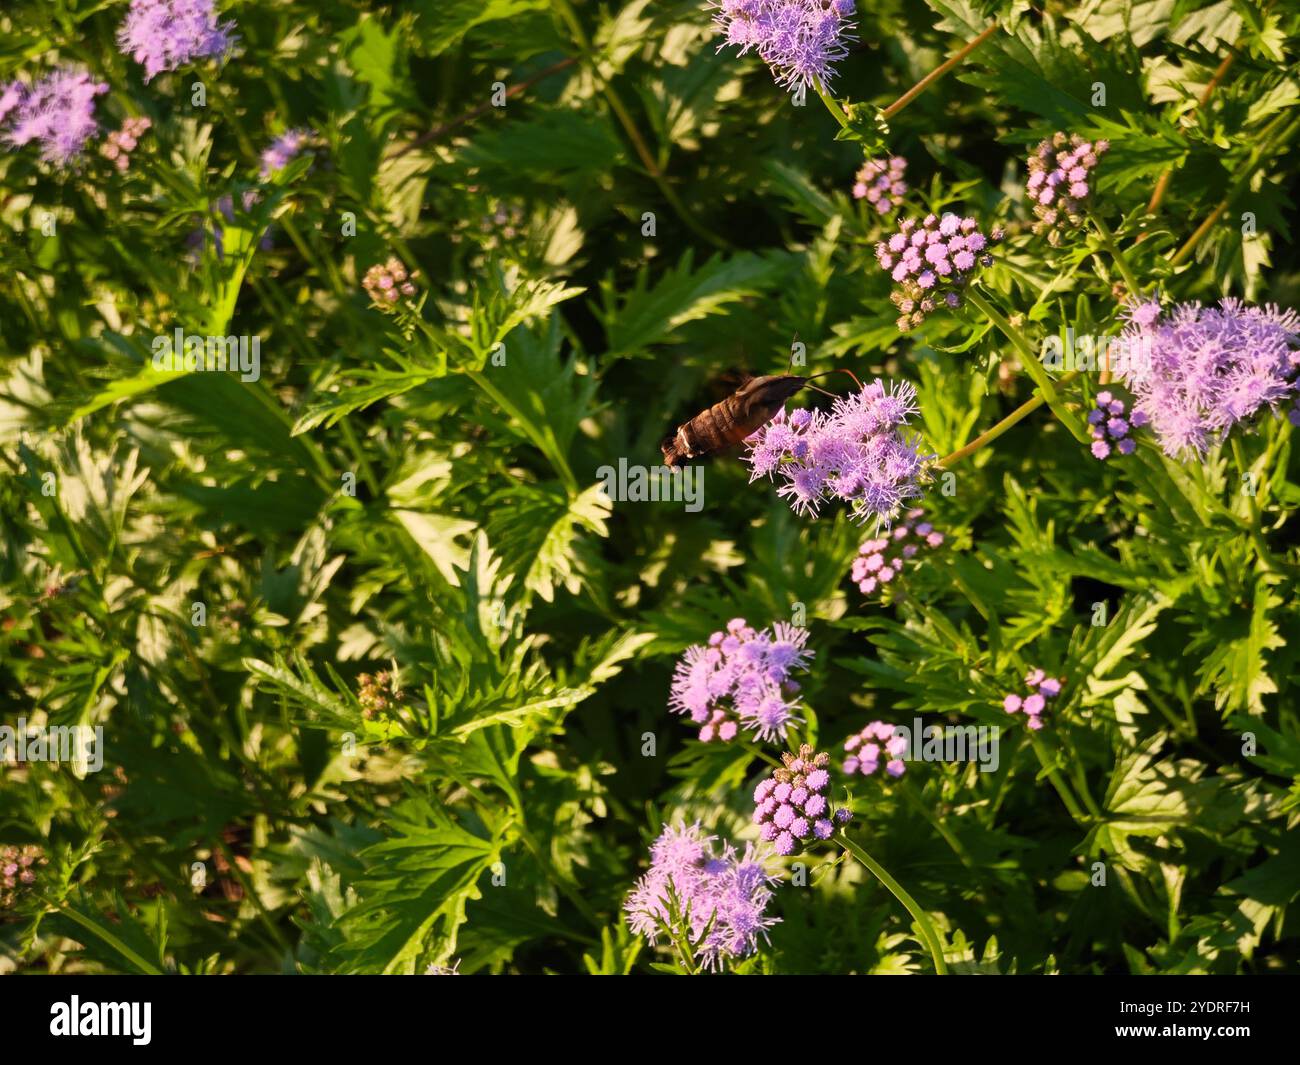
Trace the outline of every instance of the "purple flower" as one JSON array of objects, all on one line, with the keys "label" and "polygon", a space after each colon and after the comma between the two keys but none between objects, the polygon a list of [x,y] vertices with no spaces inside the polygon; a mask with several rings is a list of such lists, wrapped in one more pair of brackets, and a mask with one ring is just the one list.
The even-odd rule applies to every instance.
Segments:
[{"label": "purple flower", "polygon": [[225,58],[236,39],[231,31],[236,27],[233,21],[220,22],[213,0],[132,0],[131,6],[117,34],[119,49],[145,67],[145,80],[148,81],[161,72],[174,70],[196,59],[212,57]]},{"label": "purple flower", "polygon": [[[906,195],[907,189],[904,177],[908,161],[901,157],[893,157],[888,160],[868,160],[857,173],[852,191],[855,198],[868,200],[880,216],[888,214],[901,205],[901,198]],[[882,266],[890,250],[896,254],[903,251],[904,242],[899,239],[896,247],[892,241],[883,254],[878,248],[877,253],[882,259]]]},{"label": "purple flower", "polygon": [[670,691],[669,711],[685,714],[700,727],[699,738],[704,742],[733,740],[741,727],[751,731],[757,739],[768,742],[783,740],[790,725],[801,722],[793,674],[806,670],[812,654],[806,647],[808,631],[779,621],[770,630],[756,631],[740,618],[729,623],[727,633],[713,633],[708,646],[689,646],[676,667]]},{"label": "purple flower", "polygon": [[1014,693],[1006,695],[1002,705],[1007,712],[1013,714],[1023,711],[1026,716],[1026,723],[1029,728],[1038,730],[1044,727],[1043,715],[1048,705],[1048,701],[1058,696],[1062,688],[1062,681],[1046,675],[1043,670],[1035,668],[1025,678],[1025,685],[1032,690],[1023,697]]},{"label": "purple flower", "polygon": [[902,521],[893,526],[890,537],[869,539],[862,544],[851,568],[850,576],[865,596],[876,592],[881,583],[889,583],[895,575],[902,572],[906,563],[916,557],[922,544],[932,548],[940,546],[944,541],[944,535],[935,531],[930,523],[921,521],[925,511],[919,507],[906,512]]},{"label": "purple flower", "polygon": [[260,176],[264,179],[287,166],[308,144],[314,135],[314,131],[302,128],[295,128],[286,131],[278,137],[262,152]]},{"label": "purple flower", "polygon": [[735,46],[742,55],[752,49],[767,63],[777,83],[795,91],[827,85],[834,75],[834,65],[848,53],[847,43],[852,40],[854,4],[843,0],[714,0],[714,23],[725,39],[719,47]]},{"label": "purple flower", "polygon": [[[996,232],[986,239],[973,219],[946,212],[942,217],[931,214],[920,220],[905,218],[889,241],[876,244],[876,258],[896,284],[889,298],[902,313],[896,323],[901,331],[907,331],[921,324],[927,314],[942,304],[950,308],[960,306],[961,292],[982,266],[992,265],[992,256],[977,256],[990,242],[997,243],[1002,237]],[[896,264],[891,256],[901,250],[902,257]]]},{"label": "purple flower", "polygon": [[1108,141],[1089,143],[1077,134],[1057,133],[1040,143],[1029,158],[1026,190],[1037,220],[1033,227],[1034,234],[1046,234],[1051,245],[1057,246],[1066,230],[1082,225],[1087,199],[1091,191],[1090,174],[1097,164],[1099,156],[1109,149]]},{"label": "purple flower", "polygon": [[759,937],[767,938],[767,930],[780,919],[764,914],[773,894],[769,886],[778,879],[767,871],[764,857],[750,843],[741,855],[729,842],[715,850],[715,837],[702,835],[699,822],[691,826],[667,826],[651,848],[651,866],[623,903],[629,928],[653,942],[678,925],[690,944],[697,964],[716,971],[727,961],[743,958],[757,950]]},{"label": "purple flower", "polygon": [[870,776],[880,768],[882,752],[889,755],[884,766],[886,774],[896,778],[902,776],[905,770],[905,764],[900,757],[907,749],[907,740],[896,732],[895,727],[877,719],[871,722],[858,733],[847,738],[843,746],[848,753],[841,768],[848,775]]},{"label": "purple flower", "polygon": [[846,822],[852,815],[846,808],[831,811],[826,793],[830,785],[830,776],[825,767],[829,764],[829,754],[815,753],[809,745],[802,744],[797,755],[782,753],[783,767],[777,768],[755,793],[756,801],[761,790],[765,797],[756,806],[752,821],[761,826],[762,838],[774,840],[776,852],[784,856],[799,853],[809,834],[820,840],[828,839],[833,832],[833,821]]},{"label": "purple flower", "polygon": [[28,85],[17,82],[10,83],[0,94],[0,126],[7,126],[2,138],[11,146],[21,147],[35,140],[40,146],[42,160],[65,168],[79,157],[87,144],[100,130],[94,116],[95,98],[108,91],[108,84],[94,80],[87,71],[71,67],[64,67]]},{"label": "purple flower", "polygon": [[835,499],[850,503],[854,518],[890,521],[902,502],[920,494],[919,479],[929,456],[920,454],[920,440],[907,438],[903,431],[916,408],[914,387],[906,383],[888,388],[878,379],[853,395],[838,398],[830,412],[815,411],[797,432],[779,415],[747,440],[751,448],[744,458],[751,466],[751,481],[778,473],[786,481],[777,491],[797,513],[816,515],[823,501]]},{"label": "purple flower", "polygon": [[1246,421],[1266,407],[1274,408],[1295,398],[1300,367],[1300,318],[1293,309],[1283,311],[1273,305],[1251,306],[1227,297],[1216,307],[1203,307],[1198,303],[1178,304],[1162,317],[1153,301],[1129,307],[1126,312],[1129,323],[1122,338],[1143,357],[1129,359],[1118,373],[1136,397],[1130,422],[1135,428],[1149,422],[1163,451],[1171,457],[1189,453],[1202,454],[1240,422]]}]

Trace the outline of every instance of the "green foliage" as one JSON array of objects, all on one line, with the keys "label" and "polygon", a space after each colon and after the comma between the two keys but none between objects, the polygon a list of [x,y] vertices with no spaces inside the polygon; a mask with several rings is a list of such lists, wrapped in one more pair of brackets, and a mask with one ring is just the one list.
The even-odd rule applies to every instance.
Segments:
[{"label": "green foliage", "polygon": [[[609,498],[602,468],[658,463],[660,439],[725,394],[726,371],[793,372],[912,380],[926,450],[948,456],[1030,399],[1035,389],[1003,336],[968,305],[901,336],[873,247],[889,232],[851,189],[864,153],[908,158],[908,213],[959,209],[1009,233],[983,286],[1036,347],[1049,335],[1117,333],[1121,271],[1093,229],[1054,248],[1032,236],[1023,191],[1025,147],[1060,129],[1110,141],[1095,199],[1144,286],[1176,300],[1298,302],[1291,159],[1300,129],[1300,14],[1284,3],[1095,1],[1077,4],[858,2],[859,43],[834,82],[845,122],[773,85],[760,59],[718,51],[705,5],[525,0],[223,3],[243,42],[234,58],[144,79],[111,42],[125,4],[15,0],[0,13],[0,83],[72,61],[111,85],[96,113],[106,131],[133,114],[153,121],[122,173],[92,148],[76,169],[55,171],[17,145],[0,148],[0,613],[0,723],[103,727],[103,768],[35,761],[0,769],[0,844],[43,848],[36,883],[0,912],[0,971],[404,973],[681,973],[679,951],[632,935],[620,910],[662,825],[684,819],[743,845],[766,748],[702,743],[666,707],[675,658],[733,618],[804,623],[811,633],[802,736],[834,754],[869,721],[1002,727],[998,763],[912,762],[902,780],[835,776],[857,817],[852,832],[931,917],[954,974],[1295,972],[1300,819],[1300,471],[1287,418],[1266,416],[1198,461],[1168,459],[1147,437],[1131,458],[1098,463],[1044,407],[928,481],[925,508],[947,539],[884,600],[862,596],[847,574],[866,532],[838,512],[804,520],[729,454],[703,465],[704,508]],[[733,969],[753,973],[931,972],[921,927],[861,864],[828,847],[807,854],[807,886],[777,886],[771,944]],[[259,375],[155,369],[152,343],[175,330],[261,339]],[[1035,666],[1065,681],[1041,734],[1001,708]],[[415,272],[416,295],[385,311],[367,300],[362,279],[392,255]],[[260,149],[293,126],[316,131],[307,154],[270,178],[259,176]],[[885,108],[996,19],[998,31],[886,121]],[[1069,418],[1083,418],[1101,384],[1089,372],[1060,387]]]}]

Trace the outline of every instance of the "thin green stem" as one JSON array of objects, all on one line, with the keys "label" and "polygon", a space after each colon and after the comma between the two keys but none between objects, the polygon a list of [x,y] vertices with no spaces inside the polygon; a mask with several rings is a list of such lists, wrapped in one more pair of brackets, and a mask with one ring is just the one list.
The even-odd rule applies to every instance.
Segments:
[{"label": "thin green stem", "polygon": [[[988,430],[965,445],[939,460],[937,465],[946,469],[998,438],[1044,404],[1044,396],[1039,392]],[[1059,379],[1057,384],[1065,385],[1078,376],[1079,371],[1071,371]]]},{"label": "thin green stem", "polygon": [[[1248,533],[1264,571],[1276,570],[1275,561],[1263,537],[1261,529],[1261,515],[1255,490],[1256,486],[1251,484],[1252,491],[1246,493],[1249,516]],[[1230,444],[1243,486],[1251,473],[1239,436],[1230,435]]]},{"label": "thin green stem", "polygon": [[1026,338],[989,300],[972,288],[966,290],[966,298],[988,318],[1011,342],[1017,352],[1026,371],[1035,382],[1053,413],[1080,442],[1085,442],[1087,437],[1073,414],[1065,408],[1060,400],[1050,377]]},{"label": "thin green stem", "polygon": [[942,940],[935,931],[929,916],[906,890],[891,876],[887,870],[841,830],[836,837],[842,847],[866,867],[906,908],[914,919],[932,959],[937,975],[947,975],[948,971],[943,955]]},{"label": "thin green stem", "polygon": [[1088,828],[1090,819],[1079,804],[1068,784],[1054,765],[1049,764],[1049,757],[1042,740],[1037,734],[1031,732],[1030,740],[1041,766],[1047,773],[1048,778],[1058,793],[1072,818],[1082,827]]},{"label": "thin green stem", "polygon": [[892,104],[880,113],[886,119],[892,118],[918,96],[956,66],[997,31],[999,24],[995,21],[946,61],[919,81]]},{"label": "thin green stem", "polygon": [[1127,261],[1116,240],[1113,233],[1097,212],[1090,207],[1088,212],[1102,239],[1102,243],[1111,256],[1114,263],[1122,277],[1131,297],[1138,298],[1141,292],[1141,286]]},{"label": "thin green stem", "polygon": [[829,92],[829,91],[819,79],[813,82],[819,96],[828,110],[842,128],[848,128],[850,123],[846,112]]}]

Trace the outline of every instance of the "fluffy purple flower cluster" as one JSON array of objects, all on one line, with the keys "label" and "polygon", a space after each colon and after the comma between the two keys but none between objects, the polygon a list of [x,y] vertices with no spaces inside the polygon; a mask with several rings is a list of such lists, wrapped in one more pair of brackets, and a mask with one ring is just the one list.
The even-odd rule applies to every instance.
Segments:
[{"label": "fluffy purple flower cluster", "polygon": [[896,286],[889,297],[901,313],[896,325],[905,332],[920,325],[928,314],[941,306],[955,308],[961,305],[961,291],[981,268],[991,266],[994,259],[987,249],[1001,241],[1004,233],[996,228],[988,238],[981,232],[975,219],[946,212],[942,217],[931,213],[921,220],[905,219],[900,223],[898,232],[876,245],[875,252],[879,265],[889,273]]},{"label": "fluffy purple flower cluster", "polygon": [[148,81],[161,72],[174,70],[196,59],[227,56],[234,42],[234,21],[222,22],[216,14],[214,0],[132,0],[130,8],[117,34],[119,49],[145,67],[145,80]]},{"label": "fluffy purple flower cluster", "polygon": [[675,669],[668,708],[674,713],[685,713],[700,727],[699,739],[704,742],[733,740],[742,727],[753,732],[757,739],[765,741],[783,740],[788,726],[799,722],[797,693],[801,686],[790,677],[797,671],[805,671],[813,652],[806,649],[808,631],[779,621],[769,630],[756,631],[742,618],[731,619],[725,632],[712,633],[707,647],[698,645],[688,648]]},{"label": "fluffy purple flower cluster", "polygon": [[768,65],[777,83],[793,91],[826,86],[834,75],[834,65],[848,53],[847,43],[852,40],[854,0],[716,0],[714,22],[726,40],[718,47],[735,46],[742,55],[753,49]]},{"label": "fluffy purple flower cluster", "polygon": [[888,535],[867,540],[861,546],[852,566],[851,577],[864,595],[869,595],[893,581],[902,571],[906,563],[917,555],[922,545],[933,549],[942,545],[944,538],[942,533],[935,531],[931,523],[919,520],[924,516],[924,509],[917,508],[907,512],[902,521],[891,529]]},{"label": "fluffy purple flower cluster", "polygon": [[4,129],[3,140],[11,146],[21,147],[33,141],[39,142],[43,161],[67,167],[76,159],[100,129],[94,115],[96,97],[108,91],[108,84],[93,79],[86,70],[65,66],[30,84],[14,81],[0,88],[0,129]]},{"label": "fluffy purple flower cluster", "polygon": [[1036,219],[1032,232],[1039,235],[1046,234],[1051,245],[1057,246],[1065,229],[1082,225],[1087,200],[1092,190],[1092,171],[1109,147],[1109,141],[1088,142],[1076,133],[1069,136],[1058,131],[1053,137],[1043,140],[1028,160],[1029,177],[1026,188]]},{"label": "fluffy purple flower cluster", "polygon": [[[1178,304],[1162,317],[1156,300],[1138,303],[1125,313],[1129,321],[1122,338],[1143,344],[1148,357],[1130,362],[1119,376],[1134,395],[1133,419],[1148,419],[1164,452],[1171,457],[1190,452],[1201,454],[1236,425],[1262,410],[1295,398],[1300,361],[1300,318],[1294,310],[1246,305],[1228,297],[1216,307],[1203,307],[1198,303]],[[1294,410],[1291,419],[1300,424]]]},{"label": "fluffy purple flower cluster", "polygon": [[311,129],[295,128],[286,131],[278,137],[262,152],[260,176],[265,179],[285,167],[308,145],[315,134]]},{"label": "fluffy purple flower cluster", "polygon": [[697,962],[710,969],[719,969],[724,961],[742,958],[756,951],[758,938],[780,919],[764,915],[773,893],[768,885],[778,878],[769,873],[760,855],[750,843],[741,856],[732,845],[724,843],[719,854],[714,847],[716,836],[703,836],[698,822],[691,826],[667,826],[651,848],[651,865],[624,902],[629,928],[655,942],[661,933],[672,929],[675,917],[682,921]]},{"label": "fluffy purple flower cluster", "polygon": [[843,763],[843,771],[850,775],[857,774],[869,776],[875,773],[880,766],[882,751],[886,756],[884,768],[888,776],[900,778],[905,773],[905,763],[902,756],[907,750],[908,742],[905,736],[897,735],[895,726],[876,719],[858,733],[847,738],[843,747],[849,753]]},{"label": "fluffy purple flower cluster", "polygon": [[904,158],[896,156],[887,160],[868,160],[857,174],[852,191],[854,198],[866,199],[875,209],[879,215],[886,215],[897,209],[908,190],[904,177],[908,162]]},{"label": "fluffy purple flower cluster", "polygon": [[832,809],[826,794],[830,786],[829,755],[824,752],[814,753],[810,745],[802,744],[797,756],[785,751],[782,756],[784,765],[759,784],[754,792],[755,810],[752,820],[761,827],[760,836],[765,841],[772,842],[778,855],[788,856],[799,852],[809,839],[826,840],[833,835],[836,824],[848,823],[852,815],[847,808]]},{"label": "fluffy purple flower cluster", "polygon": [[743,458],[751,467],[751,481],[778,473],[787,482],[777,490],[797,513],[816,515],[823,501],[832,498],[850,503],[854,518],[890,522],[904,501],[921,494],[919,480],[929,457],[920,453],[920,440],[907,438],[902,431],[917,408],[915,388],[907,382],[888,387],[879,378],[852,395],[837,398],[830,412],[798,410],[786,417],[784,411],[749,438],[750,449]]},{"label": "fluffy purple flower cluster", "polygon": [[1023,711],[1027,719],[1026,723],[1030,729],[1039,730],[1044,727],[1042,716],[1047,707],[1047,700],[1055,698],[1061,692],[1062,682],[1058,679],[1047,676],[1043,670],[1035,668],[1025,677],[1025,684],[1031,689],[1031,693],[1023,697],[1016,694],[1008,694],[1003,701],[1003,708],[1008,713],[1015,714]]},{"label": "fluffy purple flower cluster", "polygon": [[1119,455],[1129,455],[1135,450],[1136,442],[1129,434],[1132,428],[1139,428],[1148,423],[1147,415],[1140,410],[1135,410],[1125,419],[1126,405],[1109,391],[1100,391],[1095,398],[1096,405],[1087,417],[1092,437],[1091,452],[1099,461],[1108,458],[1112,452],[1112,444]]}]

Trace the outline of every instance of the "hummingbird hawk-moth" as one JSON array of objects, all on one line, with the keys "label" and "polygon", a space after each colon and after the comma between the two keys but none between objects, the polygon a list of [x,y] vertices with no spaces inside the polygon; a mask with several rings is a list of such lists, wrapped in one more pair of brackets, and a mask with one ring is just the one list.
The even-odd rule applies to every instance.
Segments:
[{"label": "hummingbird hawk-moth", "polygon": [[[680,425],[674,434],[664,438],[660,445],[665,464],[670,467],[683,465],[686,461],[714,454],[741,442],[764,426],[780,411],[787,400],[821,373],[810,377],[783,374],[751,377],[730,395]],[[853,376],[849,370],[834,370],[825,372],[843,372]]]}]

